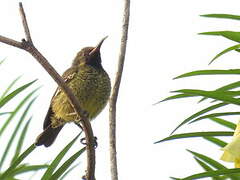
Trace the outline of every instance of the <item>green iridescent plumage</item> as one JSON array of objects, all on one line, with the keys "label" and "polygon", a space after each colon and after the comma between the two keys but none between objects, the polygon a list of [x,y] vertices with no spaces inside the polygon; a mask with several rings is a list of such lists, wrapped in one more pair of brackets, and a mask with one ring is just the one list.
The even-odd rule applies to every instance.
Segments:
[{"label": "green iridescent plumage", "polygon": [[[102,110],[105,106],[108,100],[110,93],[111,86],[110,84],[110,80],[107,73],[106,73],[101,64],[100,49],[103,40],[95,47],[88,47],[84,48],[78,53],[73,62],[71,67],[63,74],[63,78],[67,84],[72,90],[75,96],[77,97],[82,108],[88,113],[90,120],[94,119]],[[58,87],[53,97],[47,114],[44,123],[44,131],[39,136],[36,141],[36,145],[44,145],[47,147],[51,145],[54,141],[59,132],[62,128],[65,123],[72,122],[78,122],[80,117],[77,117],[64,92]]]}]

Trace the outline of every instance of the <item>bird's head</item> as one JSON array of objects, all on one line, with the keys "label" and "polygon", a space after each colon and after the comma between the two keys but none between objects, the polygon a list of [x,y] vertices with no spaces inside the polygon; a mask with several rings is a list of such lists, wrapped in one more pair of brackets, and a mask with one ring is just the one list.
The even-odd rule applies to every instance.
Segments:
[{"label": "bird's head", "polygon": [[82,49],[82,50],[77,53],[77,55],[74,60],[72,64],[74,66],[83,65],[85,64],[96,67],[101,67],[101,62],[100,49],[102,44],[107,37],[104,37],[97,45],[96,47],[86,47]]}]

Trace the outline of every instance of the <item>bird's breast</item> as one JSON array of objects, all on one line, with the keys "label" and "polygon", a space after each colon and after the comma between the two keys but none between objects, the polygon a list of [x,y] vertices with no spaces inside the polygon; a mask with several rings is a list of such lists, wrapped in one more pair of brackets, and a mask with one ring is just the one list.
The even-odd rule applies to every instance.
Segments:
[{"label": "bird's breast", "polygon": [[[111,86],[110,84],[110,80],[107,74],[103,69],[97,70],[94,68],[89,67],[87,68],[81,68],[75,75],[67,84],[72,90],[74,94],[78,99],[82,108],[89,114],[89,118],[92,119],[96,117],[100,113],[107,103],[110,93]],[[53,103],[52,107],[56,117],[63,119],[66,121],[73,121],[76,119],[76,115],[73,113],[73,109],[68,100],[66,96],[62,91],[53,99]]]}]

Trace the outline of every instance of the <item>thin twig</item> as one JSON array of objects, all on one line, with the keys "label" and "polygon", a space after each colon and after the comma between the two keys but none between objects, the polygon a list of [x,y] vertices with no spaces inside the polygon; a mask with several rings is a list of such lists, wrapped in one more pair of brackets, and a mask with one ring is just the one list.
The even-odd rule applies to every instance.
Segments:
[{"label": "thin twig", "polygon": [[26,39],[28,42],[33,43],[31,37],[30,32],[26,18],[26,16],[23,8],[22,3],[19,3],[19,8],[22,21],[22,23],[24,28]]},{"label": "thin twig", "polygon": [[20,42],[14,40],[3,36],[0,36],[0,42],[19,48],[24,50],[30,53],[44,68],[49,74],[56,82],[60,88],[64,91],[67,96],[69,100],[69,101],[81,119],[81,123],[84,131],[85,132],[87,148],[87,168],[86,179],[89,180],[95,180],[95,147],[94,149],[95,142],[93,133],[90,122],[86,116],[79,103],[77,99],[74,95],[69,87],[67,86],[62,78],[56,71],[48,62],[47,60],[35,47],[32,41],[25,14],[22,4],[23,3],[19,3],[19,8],[25,33],[26,39],[27,40],[24,39]]},{"label": "thin twig", "polygon": [[122,74],[123,70],[125,57],[128,33],[128,29],[130,12],[130,0],[124,0],[123,25],[122,23],[122,35],[121,39],[120,52],[119,56],[117,74],[116,72],[115,80],[112,91],[109,104],[109,131],[110,151],[111,180],[118,180],[117,158],[116,143],[116,105],[119,91]]}]

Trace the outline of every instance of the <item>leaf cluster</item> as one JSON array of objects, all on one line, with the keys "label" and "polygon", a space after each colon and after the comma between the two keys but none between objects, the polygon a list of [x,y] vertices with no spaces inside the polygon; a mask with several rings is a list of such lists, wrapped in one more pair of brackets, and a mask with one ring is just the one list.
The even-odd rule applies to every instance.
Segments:
[{"label": "leaf cluster", "polygon": [[[211,112],[215,110],[223,109],[227,106],[232,105],[240,106],[240,92],[238,89],[240,86],[240,81],[236,81],[218,88],[214,90],[210,91],[203,90],[197,89],[182,89],[173,91],[171,92],[175,94],[164,99],[160,102],[182,98],[197,97],[201,98],[199,102],[201,102],[207,99],[213,99],[209,106],[195,113],[188,117],[177,126],[173,131],[170,136],[156,142],[154,143],[158,143],[166,141],[187,138],[200,137],[222,148],[227,144],[221,137],[232,136],[237,125],[233,123],[223,118],[223,117],[228,116],[239,115],[240,111],[235,112],[224,111],[220,111],[216,113]],[[211,177],[215,180],[221,180],[225,179],[240,180],[240,169],[238,168],[230,169],[226,167],[219,162],[203,154],[188,150],[194,157],[195,161],[202,167],[205,172],[194,174],[184,178],[171,178],[173,179],[190,180],[195,179],[199,179],[207,177]],[[197,122],[204,119],[207,119],[228,128],[230,131],[216,131],[194,132],[178,134],[174,134],[176,130],[184,125]],[[209,32],[198,33],[201,35],[205,35],[220,36],[238,43],[223,50],[219,53],[211,60],[209,64],[210,64],[223,55],[231,51],[235,51],[240,52],[240,32],[232,31],[213,31]],[[240,69],[227,69],[223,70],[219,69],[213,70],[199,70],[185,73],[176,77],[175,79],[203,75],[240,75]],[[240,16],[228,14],[208,14],[206,15],[202,15],[203,17],[214,18],[220,18],[236,20],[240,21]]]},{"label": "leaf cluster", "polygon": [[[29,125],[32,120],[32,116],[28,117],[29,112],[37,97],[36,95],[35,95],[39,88],[34,89],[24,96],[23,92],[30,88],[36,81],[36,80],[25,84],[13,90],[12,90],[15,85],[19,81],[20,77],[18,77],[10,83],[4,92],[0,96],[0,117],[6,117],[6,121],[1,118],[3,122],[0,128],[0,141],[6,140],[9,135],[9,138],[6,145],[1,145],[2,153],[0,156],[0,180],[17,180],[17,176],[24,173],[27,173],[35,175],[39,170],[45,171],[41,178],[41,179],[45,180],[56,179],[63,179],[79,164],[73,164],[85,150],[85,148],[80,149],[72,155],[64,162],[60,164],[64,157],[80,135],[82,133],[79,134],[61,150],[50,164],[46,163],[42,164],[34,164],[34,165],[24,162],[25,158],[31,156],[35,149],[37,148],[34,143],[29,146],[26,150],[22,151],[24,143],[26,143],[26,135],[28,131]],[[11,101],[17,97],[19,98],[23,97],[16,106],[13,110],[5,112],[1,111],[6,104],[11,103]],[[11,123],[17,125],[12,129],[8,128]],[[10,159],[10,162],[7,162],[6,159]],[[4,62],[0,61],[0,65]],[[23,111],[21,115],[19,115],[21,111]],[[2,168],[6,165],[6,169]]]}]

